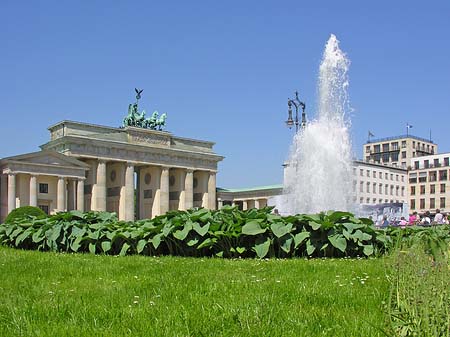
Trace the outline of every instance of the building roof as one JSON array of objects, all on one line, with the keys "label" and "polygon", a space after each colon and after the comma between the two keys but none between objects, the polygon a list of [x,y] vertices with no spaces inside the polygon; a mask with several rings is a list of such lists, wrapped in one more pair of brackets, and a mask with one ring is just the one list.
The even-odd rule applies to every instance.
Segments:
[{"label": "building roof", "polygon": [[365,144],[375,143],[387,141],[402,139],[409,138],[414,139],[425,142],[431,143],[435,144],[434,143],[431,139],[427,139],[420,137],[412,135],[400,135],[398,136],[392,136],[390,137],[380,138],[368,140]]},{"label": "building roof", "polygon": [[230,189],[222,188],[218,187],[217,190],[221,192],[234,192],[232,193],[241,192],[248,192],[264,190],[277,189],[282,189],[284,185],[280,184],[275,184],[277,185],[273,185],[254,187],[246,188],[234,189]]}]

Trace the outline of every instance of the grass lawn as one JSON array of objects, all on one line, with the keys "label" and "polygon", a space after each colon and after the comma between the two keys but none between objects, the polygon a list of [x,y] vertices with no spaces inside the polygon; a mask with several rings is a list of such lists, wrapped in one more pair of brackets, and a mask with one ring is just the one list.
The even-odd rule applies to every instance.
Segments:
[{"label": "grass lawn", "polygon": [[384,336],[379,329],[387,324],[387,315],[382,303],[387,300],[389,289],[384,258],[355,260],[356,259],[228,260],[224,259],[128,256],[124,257],[100,256],[80,254],[60,254],[18,250],[0,247],[0,336],[255,336]]}]

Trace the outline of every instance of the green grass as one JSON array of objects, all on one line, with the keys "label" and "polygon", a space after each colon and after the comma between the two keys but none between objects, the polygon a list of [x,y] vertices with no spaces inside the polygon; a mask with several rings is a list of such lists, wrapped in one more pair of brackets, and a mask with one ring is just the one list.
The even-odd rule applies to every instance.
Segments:
[{"label": "green grass", "polygon": [[99,256],[84,254],[61,254],[16,250],[0,246],[0,336],[284,336],[384,336],[380,329],[388,323],[387,314],[382,303],[388,299],[389,283],[385,277],[385,259],[337,259],[243,260],[129,256],[125,257]]}]

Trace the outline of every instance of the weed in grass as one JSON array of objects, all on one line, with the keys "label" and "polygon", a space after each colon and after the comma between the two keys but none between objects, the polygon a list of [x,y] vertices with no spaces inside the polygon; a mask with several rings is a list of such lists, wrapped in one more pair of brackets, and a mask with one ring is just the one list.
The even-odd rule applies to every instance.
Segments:
[{"label": "weed in grass", "polygon": [[447,254],[435,254],[431,255],[427,253],[428,247],[417,243],[409,247],[400,249],[392,255],[390,281],[391,285],[389,310],[392,333],[397,336],[450,336],[450,279],[449,260]]}]

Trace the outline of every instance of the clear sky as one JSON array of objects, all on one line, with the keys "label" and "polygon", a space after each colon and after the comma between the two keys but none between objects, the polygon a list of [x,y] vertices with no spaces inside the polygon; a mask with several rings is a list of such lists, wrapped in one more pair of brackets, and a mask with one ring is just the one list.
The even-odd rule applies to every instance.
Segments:
[{"label": "clear sky", "polygon": [[318,68],[326,41],[331,33],[336,34],[351,61],[349,94],[352,108],[352,136],[355,155],[360,159],[369,128],[377,138],[404,134],[407,122],[413,125],[412,134],[428,139],[430,132],[441,153],[450,151],[450,1],[298,1],[181,1],[32,1],[0,0],[0,157],[37,151],[39,146],[49,140],[48,126],[65,119],[119,127],[134,96],[134,87],[144,88],[140,107],[150,113],[155,110],[168,113],[167,130],[179,136],[215,141],[215,152],[226,157],[219,165],[218,186],[236,188],[282,183],[282,163],[286,159],[293,132],[284,126],[287,115],[287,100],[296,89],[307,105],[308,117],[314,118]]}]

